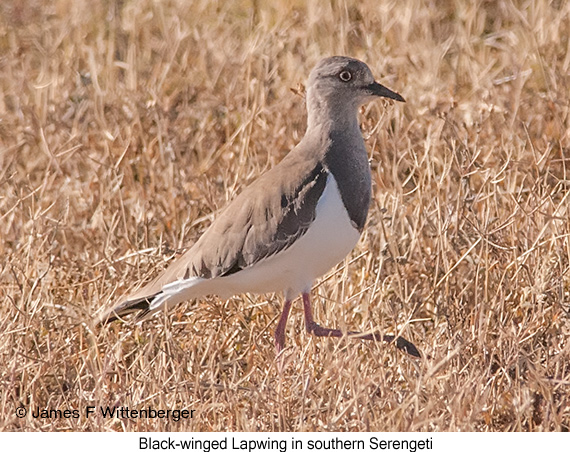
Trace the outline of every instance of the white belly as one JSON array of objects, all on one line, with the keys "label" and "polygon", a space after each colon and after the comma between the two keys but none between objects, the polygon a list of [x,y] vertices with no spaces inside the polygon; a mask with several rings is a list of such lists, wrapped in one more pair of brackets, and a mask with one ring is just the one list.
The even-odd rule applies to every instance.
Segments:
[{"label": "white belly", "polygon": [[361,234],[352,224],[341,198],[337,183],[333,176],[329,173],[324,191],[317,205],[315,219],[305,234],[287,249],[276,254],[230,276],[210,280],[208,285],[211,289],[210,293],[225,297],[244,292],[259,293],[285,291],[287,298],[291,298],[304,291],[308,291],[315,279],[324,274],[343,259],[354,248]]},{"label": "white belly", "polygon": [[314,280],[324,274],[343,259],[355,247],[360,235],[353,225],[343,204],[337,184],[333,176],[329,173],[325,188],[316,208],[316,218],[304,235],[288,248],[230,276],[207,279],[195,277],[166,284],[150,305],[150,311],[156,311],[164,306],[171,307],[183,301],[210,295],[217,295],[223,298],[242,293],[263,293],[285,291],[286,298],[291,299],[300,293],[309,291]]}]

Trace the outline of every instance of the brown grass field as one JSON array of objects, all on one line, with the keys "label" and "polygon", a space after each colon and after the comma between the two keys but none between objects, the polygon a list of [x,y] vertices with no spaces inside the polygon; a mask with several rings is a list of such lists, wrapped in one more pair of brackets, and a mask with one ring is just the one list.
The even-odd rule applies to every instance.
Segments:
[{"label": "brown grass field", "polygon": [[[568,431],[570,424],[570,7],[566,1],[333,1],[326,3],[240,1],[76,0],[11,0],[0,3],[0,431],[235,431]],[[288,327],[284,371],[278,373],[272,334],[283,303],[282,294],[242,295],[226,300],[206,298],[140,325],[116,323],[98,330],[93,317],[165,267],[170,259],[198,238],[220,208],[264,171],[278,163],[303,135],[306,119],[302,85],[318,59],[335,54],[351,55],[367,62],[380,82],[404,95],[406,104],[378,100],[361,109],[361,122],[373,169],[373,200],[366,230],[352,255],[313,288],[316,319],[325,326],[402,334],[424,353],[421,359],[412,358],[389,344],[310,337],[304,330],[301,305],[297,300]],[[197,410],[190,420],[119,420],[81,414],[90,406]],[[32,410],[79,410],[79,418],[33,418]],[[18,419],[15,408],[24,406],[29,414]]]}]

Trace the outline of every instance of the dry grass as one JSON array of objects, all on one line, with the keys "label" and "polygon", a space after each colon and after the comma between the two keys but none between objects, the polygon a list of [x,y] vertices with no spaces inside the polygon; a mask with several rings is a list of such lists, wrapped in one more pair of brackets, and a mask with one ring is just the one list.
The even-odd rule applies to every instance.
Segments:
[{"label": "dry grass", "polygon": [[[570,101],[570,6],[565,2],[418,2],[365,0],[353,5],[340,1],[308,7],[301,2],[236,2],[212,1],[10,0],[0,4],[0,380],[0,430],[529,430],[568,430],[570,423]],[[99,331],[92,328],[91,318],[104,306],[160,270],[174,253],[196,240],[218,210],[244,185],[278,162],[299,140],[305,130],[304,100],[292,92],[320,57],[342,53],[364,59],[381,82],[405,95],[407,104],[373,103],[362,110],[363,129],[371,155],[375,188],[368,228],[349,260],[314,290],[316,317],[323,325],[365,330],[400,331],[424,352],[423,360],[412,359],[389,345],[313,338],[304,333],[299,302],[289,323],[286,371],[280,376],[275,365],[272,333],[283,302],[281,295],[200,300],[197,309],[187,313],[184,308],[138,327],[116,324]],[[196,409],[195,418],[177,423],[151,420],[57,419],[16,418],[14,408],[84,409],[89,405]]]}]

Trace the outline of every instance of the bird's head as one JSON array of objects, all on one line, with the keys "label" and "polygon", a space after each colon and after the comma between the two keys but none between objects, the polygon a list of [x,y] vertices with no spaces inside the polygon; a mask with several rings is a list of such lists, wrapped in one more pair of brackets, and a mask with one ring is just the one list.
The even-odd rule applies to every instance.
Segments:
[{"label": "bird's head", "polygon": [[349,114],[354,114],[361,105],[375,97],[384,97],[402,102],[406,101],[401,95],[376,82],[369,67],[364,63],[356,59],[343,56],[334,56],[321,60],[314,68],[310,74],[307,86],[307,107],[310,114],[323,114],[327,111],[344,115]]}]

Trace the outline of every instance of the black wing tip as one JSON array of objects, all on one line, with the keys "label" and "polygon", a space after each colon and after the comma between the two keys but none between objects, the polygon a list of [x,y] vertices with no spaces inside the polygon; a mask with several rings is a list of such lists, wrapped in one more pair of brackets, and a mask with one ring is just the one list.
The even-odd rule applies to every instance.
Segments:
[{"label": "black wing tip", "polygon": [[109,324],[116,321],[126,321],[126,318],[131,314],[136,313],[134,320],[137,322],[143,319],[150,311],[150,305],[155,296],[132,300],[128,300],[122,303],[101,315],[98,320],[97,325],[101,326]]}]

